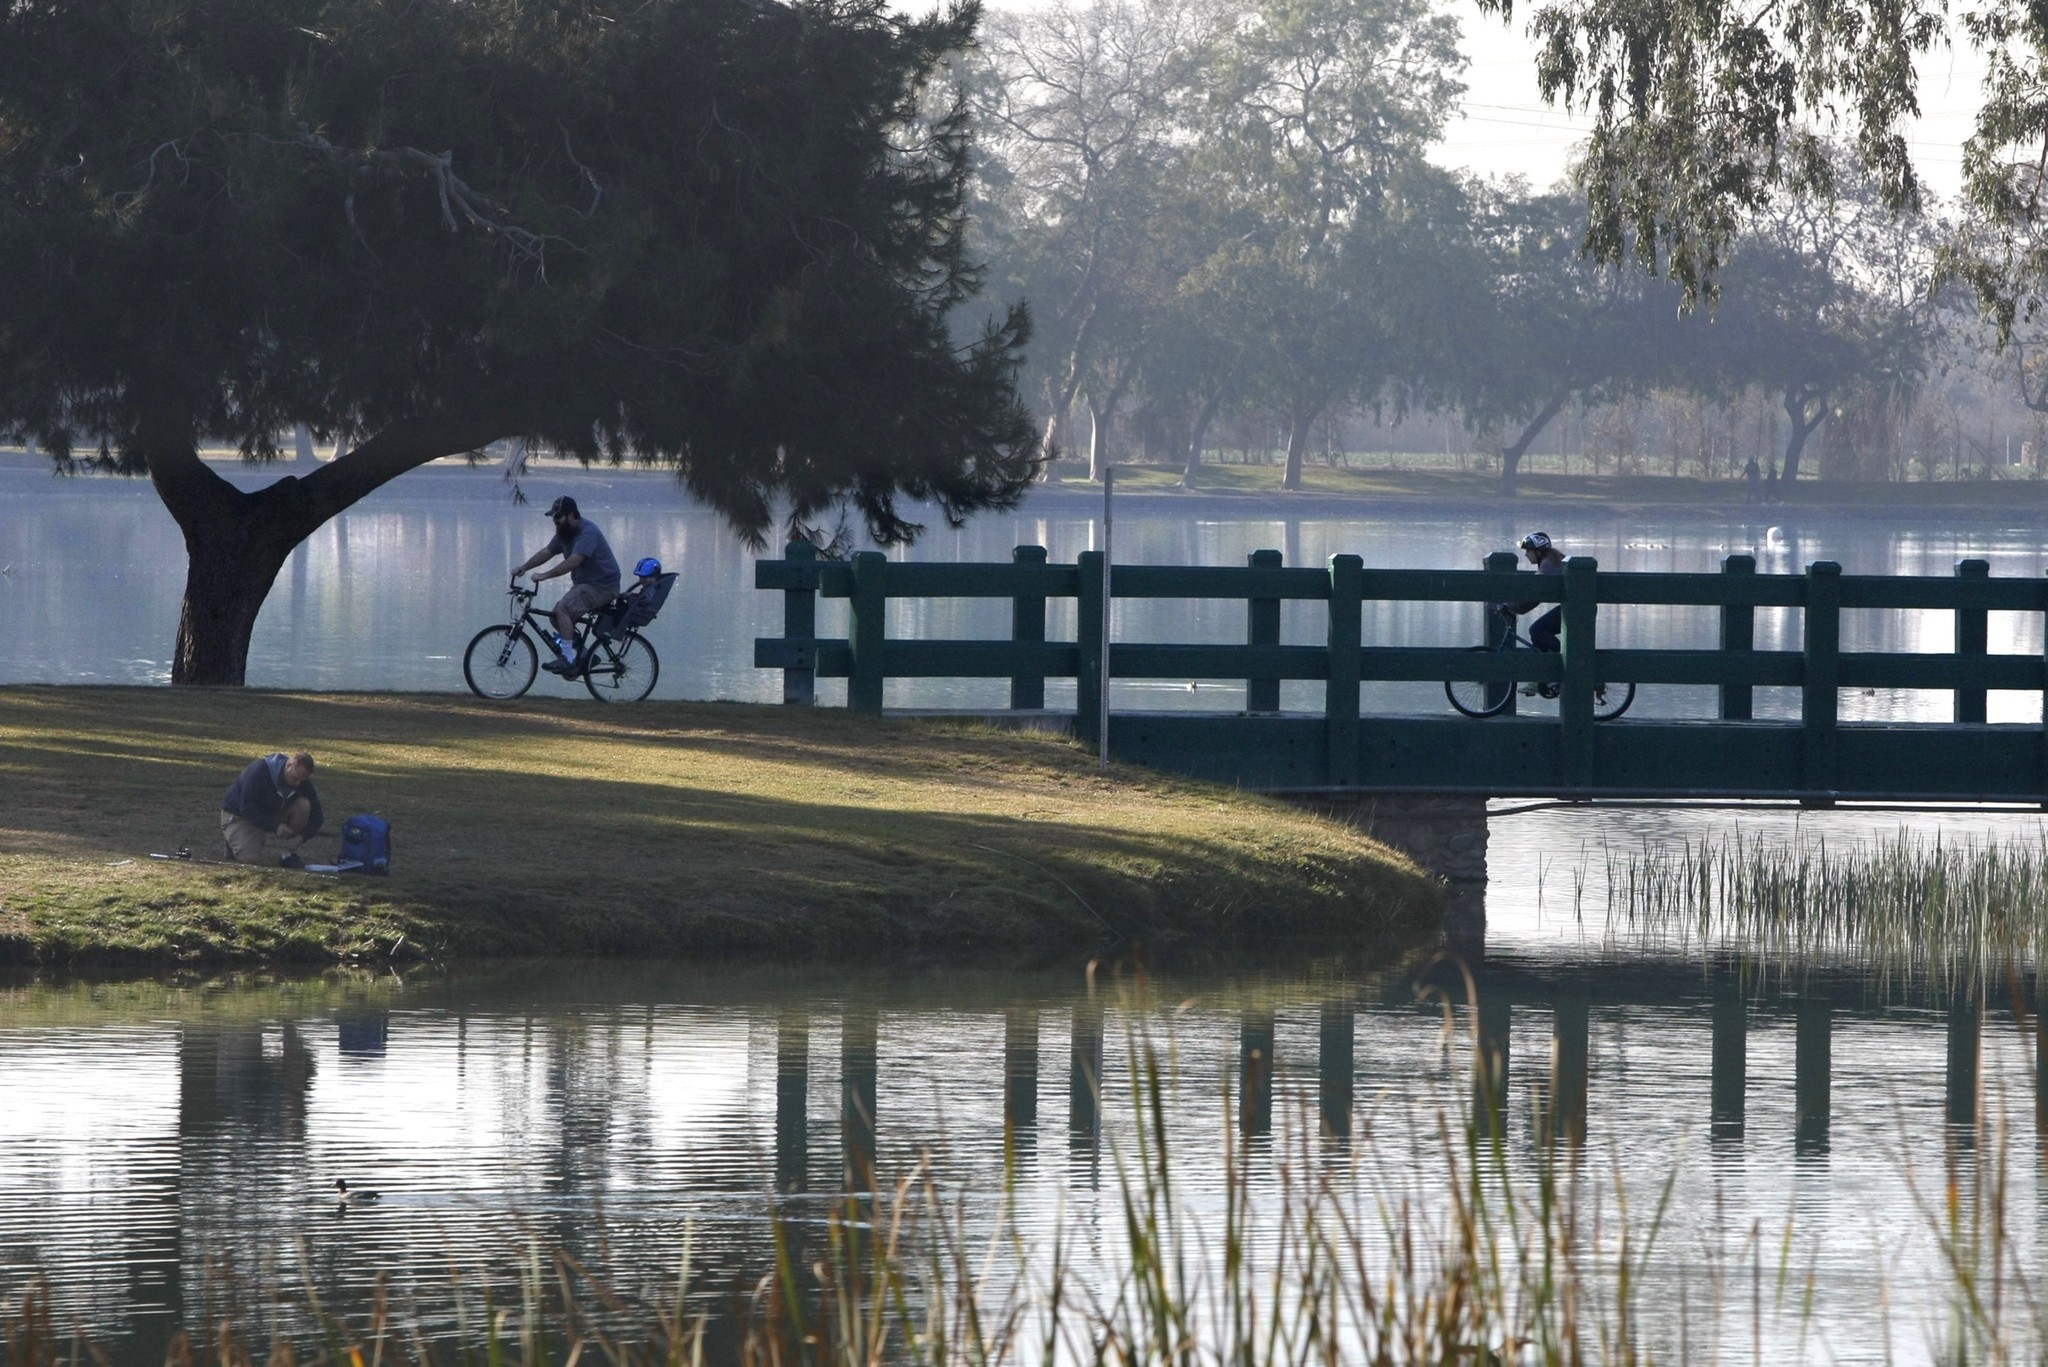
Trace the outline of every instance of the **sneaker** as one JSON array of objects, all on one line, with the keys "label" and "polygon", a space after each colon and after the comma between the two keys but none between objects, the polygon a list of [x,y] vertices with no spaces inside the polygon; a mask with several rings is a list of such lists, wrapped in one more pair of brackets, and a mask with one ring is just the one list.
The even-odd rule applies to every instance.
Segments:
[{"label": "sneaker", "polygon": [[283,868],[296,870],[305,868],[304,861],[298,853],[293,851],[286,851],[280,857],[280,864]]},{"label": "sneaker", "polygon": [[1560,694],[1561,690],[1559,685],[1546,683],[1539,686],[1540,697],[1555,700]]},{"label": "sneaker", "polygon": [[578,663],[559,657],[544,663],[542,667],[549,672],[564,676],[570,676],[578,670]]},{"label": "sneaker", "polygon": [[1523,685],[1519,691],[1521,696],[1533,698],[1539,696],[1540,690],[1540,686],[1536,682]]}]

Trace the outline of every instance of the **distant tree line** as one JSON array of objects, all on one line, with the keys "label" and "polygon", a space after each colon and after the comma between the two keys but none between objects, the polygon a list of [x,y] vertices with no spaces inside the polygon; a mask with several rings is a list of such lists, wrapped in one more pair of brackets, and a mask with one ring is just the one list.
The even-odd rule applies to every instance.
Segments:
[{"label": "distant tree line", "polygon": [[2012,356],[1998,356],[1966,290],[1934,288],[1947,229],[1931,212],[1887,205],[1882,184],[1842,149],[1816,143],[1827,181],[1783,187],[1742,207],[1708,272],[1662,258],[1624,263],[1589,254],[1588,180],[1543,190],[1449,173],[1428,159],[1463,90],[1455,23],[1423,0],[1059,0],[1046,7],[992,12],[977,55],[959,75],[980,120],[977,243],[999,292],[1031,301],[1036,327],[1025,387],[1051,445],[1087,457],[1092,479],[1126,447],[1180,460],[1191,480],[1223,424],[1253,418],[1284,452],[1281,487],[1300,488],[1304,465],[1335,426],[1448,417],[1490,441],[1504,490],[1559,418],[1600,412],[1621,423],[1650,410],[1748,414],[1744,463],[1769,408],[1768,461],[1794,480],[1815,463],[1817,433],[1832,421],[1829,473],[1884,478],[1914,471],[1907,449],[1960,451],[1980,425],[1951,413],[1964,392],[2003,403],[2015,399]]}]

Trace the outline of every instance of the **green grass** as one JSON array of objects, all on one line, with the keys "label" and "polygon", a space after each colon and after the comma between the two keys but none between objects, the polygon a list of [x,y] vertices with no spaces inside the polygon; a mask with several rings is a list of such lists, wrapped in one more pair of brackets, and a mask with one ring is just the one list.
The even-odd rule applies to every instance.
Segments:
[{"label": "green grass", "polygon": [[[0,778],[10,798],[0,822],[0,962],[309,961],[415,955],[767,953],[802,956],[1003,951],[1053,956],[1123,939],[1260,941],[1297,936],[1411,941],[1433,929],[1442,903],[1433,879],[1352,829],[1276,802],[1126,767],[1102,776],[1081,748],[1058,738],[958,723],[860,719],[839,711],[705,704],[486,703],[451,696],[305,695],[238,691],[26,688],[0,690]],[[218,799],[237,771],[258,753],[302,747],[316,753],[329,828],[311,852],[331,857],[349,812],[379,811],[394,824],[394,875],[348,879],[219,864]],[[187,864],[147,858],[183,845],[199,857]]]}]

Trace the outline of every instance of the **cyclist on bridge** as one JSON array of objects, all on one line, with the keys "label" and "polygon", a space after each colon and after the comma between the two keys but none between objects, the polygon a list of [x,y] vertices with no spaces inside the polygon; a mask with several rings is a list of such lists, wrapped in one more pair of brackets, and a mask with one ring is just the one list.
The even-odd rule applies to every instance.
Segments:
[{"label": "cyclist on bridge", "polygon": [[567,573],[573,585],[553,607],[554,645],[559,657],[542,666],[549,671],[570,676],[576,669],[575,623],[579,617],[605,607],[620,592],[621,570],[603,534],[595,524],[583,519],[574,498],[561,495],[547,509],[557,533],[545,547],[512,570],[514,581],[559,554],[561,561],[546,571],[530,573],[535,583]]},{"label": "cyclist on bridge", "polygon": [[[1544,531],[1533,531],[1520,541],[1521,550],[1540,575],[1563,575],[1566,558]],[[1546,653],[1557,653],[1560,649],[1559,637],[1562,619],[1562,604],[1556,604],[1529,626],[1528,639],[1533,648]],[[1541,605],[1538,600],[1500,606],[1501,614],[1510,620]],[[1526,696],[1556,697],[1558,691],[1555,684],[1533,684],[1524,685],[1521,691]]]}]

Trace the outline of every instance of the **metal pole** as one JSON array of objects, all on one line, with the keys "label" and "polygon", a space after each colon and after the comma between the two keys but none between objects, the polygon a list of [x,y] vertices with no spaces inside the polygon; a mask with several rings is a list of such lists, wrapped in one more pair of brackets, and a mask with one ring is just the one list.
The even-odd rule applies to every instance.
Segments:
[{"label": "metal pole", "polygon": [[1098,757],[1100,769],[1106,771],[1109,764],[1109,719],[1110,652],[1112,609],[1111,588],[1112,542],[1112,498],[1115,464],[1105,465],[1103,473],[1104,494],[1103,509],[1102,605],[1100,629],[1098,708]]}]

